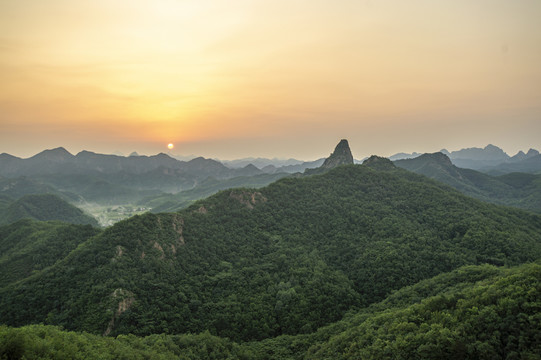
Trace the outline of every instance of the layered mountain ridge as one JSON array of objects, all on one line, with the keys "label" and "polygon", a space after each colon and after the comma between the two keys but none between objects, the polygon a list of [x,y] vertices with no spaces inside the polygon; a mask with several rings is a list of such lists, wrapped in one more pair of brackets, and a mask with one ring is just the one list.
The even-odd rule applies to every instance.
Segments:
[{"label": "layered mountain ridge", "polygon": [[476,264],[514,265],[541,258],[541,217],[517,210],[490,205],[464,196],[448,187],[393,166],[389,160],[375,157],[365,165],[341,165],[321,175],[286,178],[260,189],[236,189],[223,191],[175,214],[147,214],[122,221],[91,238],[53,266],[35,275],[0,290],[0,322],[15,326],[39,322],[62,326],[67,329],[112,335],[131,333],[139,335],[209,331],[213,334],[241,341],[265,339],[284,334],[310,333],[320,327],[338,320],[350,309],[369,305],[383,299],[392,291],[464,265]]},{"label": "layered mountain ridge", "polygon": [[448,156],[440,152],[431,154],[424,154],[412,159],[395,160],[394,165],[442,182],[451,186],[465,194],[490,202],[518,207],[525,209],[541,212],[541,175],[522,173],[512,173],[498,176],[494,176],[470,169],[459,168],[453,164]]},{"label": "layered mountain ridge", "polygon": [[[535,358],[541,351],[537,340],[541,310],[540,265],[527,263],[541,259],[541,215],[478,201],[426,176],[482,198],[496,189],[524,189],[535,185],[536,174],[512,174],[496,177],[456,167],[444,153],[425,154],[413,159],[394,162],[374,155],[355,166],[347,142],[341,142],[319,169],[281,179],[261,188],[236,188],[221,191],[178,212],[135,216],[102,230],[87,226],[25,220],[0,227],[0,270],[5,275],[0,283],[0,358],[74,358],[86,356],[112,358],[322,359],[385,358],[398,353],[407,358]],[[13,195],[23,193],[20,184],[39,185],[0,178]],[[54,162],[71,161],[69,156],[51,153],[43,154]],[[212,192],[224,183],[208,178],[202,182]],[[11,196],[0,194],[0,207],[12,201]],[[247,164],[244,171],[255,171]],[[169,196],[172,203],[181,199]]]},{"label": "layered mountain ridge", "polygon": [[[450,152],[444,148],[440,152],[446,155],[456,167],[471,169],[480,171],[494,175],[500,175],[513,172],[537,173],[541,172],[541,156],[538,151],[530,148],[526,154],[521,150],[515,156],[510,156],[498,147],[490,144],[483,148],[466,148]],[[414,152],[413,154],[399,153],[389,157],[392,161],[410,159],[415,158],[423,154]]]}]

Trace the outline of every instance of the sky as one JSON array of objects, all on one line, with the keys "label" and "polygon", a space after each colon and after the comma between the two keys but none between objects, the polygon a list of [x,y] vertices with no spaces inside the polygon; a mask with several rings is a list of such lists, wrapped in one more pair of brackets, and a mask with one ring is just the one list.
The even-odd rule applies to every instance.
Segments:
[{"label": "sky", "polygon": [[151,154],[168,151],[167,144],[175,144],[171,153],[225,159],[252,157],[315,159],[328,155],[341,138],[347,138],[355,159],[374,154],[388,156],[398,152],[425,152],[497,145],[509,153],[541,147],[541,0],[78,0],[0,0],[0,151],[26,158],[45,149],[62,146],[74,154],[84,149],[100,153]]}]

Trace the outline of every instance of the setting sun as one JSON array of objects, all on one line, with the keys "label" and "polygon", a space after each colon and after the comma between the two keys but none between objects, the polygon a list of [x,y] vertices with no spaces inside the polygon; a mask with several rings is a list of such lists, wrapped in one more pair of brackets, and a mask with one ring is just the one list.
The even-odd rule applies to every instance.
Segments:
[{"label": "setting sun", "polygon": [[[150,154],[175,150],[178,155],[193,154],[210,158],[289,157],[311,160],[328,155],[311,144],[324,142],[323,150],[331,147],[346,133],[355,153],[362,158],[371,154],[390,155],[400,152],[434,152],[443,148],[456,149],[494,143],[513,153],[524,148],[539,148],[541,81],[541,1],[522,0],[438,1],[322,1],[292,0],[170,1],[49,0],[45,1],[0,1],[0,153],[30,157],[44,149],[62,145],[70,150]],[[171,148],[167,140],[183,144]]]},{"label": "setting sun", "polygon": [[167,145],[167,146],[169,150],[172,150],[174,148],[174,144],[170,143]]}]

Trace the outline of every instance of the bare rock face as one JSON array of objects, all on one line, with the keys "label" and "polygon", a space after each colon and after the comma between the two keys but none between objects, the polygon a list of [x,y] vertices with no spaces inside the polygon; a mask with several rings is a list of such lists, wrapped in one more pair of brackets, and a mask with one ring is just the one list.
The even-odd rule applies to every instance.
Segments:
[{"label": "bare rock face", "polygon": [[343,138],[338,144],[335,149],[333,153],[331,153],[329,157],[325,159],[324,163],[320,167],[316,168],[309,168],[305,170],[303,175],[313,175],[322,174],[338,166],[354,164],[354,160],[347,140]]},{"label": "bare rock face", "polygon": [[345,165],[354,164],[353,156],[349,147],[348,141],[346,139],[342,139],[338,144],[335,149],[333,153],[325,160],[321,168],[327,169],[331,169],[341,165]]}]

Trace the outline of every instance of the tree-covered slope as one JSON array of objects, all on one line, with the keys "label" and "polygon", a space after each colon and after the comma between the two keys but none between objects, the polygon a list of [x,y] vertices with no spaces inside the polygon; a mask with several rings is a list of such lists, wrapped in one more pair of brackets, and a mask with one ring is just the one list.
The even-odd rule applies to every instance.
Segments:
[{"label": "tree-covered slope", "polygon": [[156,213],[163,212],[172,212],[180,210],[187,207],[196,201],[214,194],[221,190],[232,188],[241,187],[259,188],[267,185],[279,179],[291,175],[286,173],[275,173],[273,174],[263,174],[252,176],[244,176],[227,179],[221,179],[209,178],[199,183],[192,189],[179,192],[175,194],[167,194],[150,197],[139,202],[139,204],[147,206],[152,208],[152,212]]},{"label": "tree-covered slope", "polygon": [[221,359],[225,360],[240,359],[255,359],[251,355],[246,353],[238,344],[233,343],[227,339],[212,336],[208,332],[196,335],[187,334],[183,335],[152,335],[144,338],[131,335],[126,336],[122,335],[116,338],[104,337],[87,333],[77,333],[62,330],[58,327],[39,325],[32,325],[19,328],[11,328],[0,325],[0,359],[19,360],[43,360],[58,359],[81,360],[91,359],[110,360],[166,360],[177,359],[182,360]]},{"label": "tree-covered slope", "polygon": [[2,193],[0,193],[0,214],[2,214],[5,209],[15,200],[9,196]]},{"label": "tree-covered slope", "polygon": [[52,326],[34,325],[17,328],[0,326],[0,358],[19,359],[45,359],[56,358],[83,359],[89,358],[112,359],[321,359],[387,359],[392,358],[415,359],[538,359],[541,355],[541,342],[539,338],[541,303],[541,267],[538,263],[509,268],[498,268],[490,265],[468,266],[435,277],[397,291],[381,302],[349,314],[342,320],[313,333],[290,336],[286,335],[262,341],[238,344],[226,339],[213,336],[207,332],[197,335],[153,335],[142,337],[121,335],[116,338],[64,331]]},{"label": "tree-covered slope", "polygon": [[13,178],[5,178],[0,176],[0,196],[7,196],[13,199],[17,199],[25,195],[34,194],[53,194],[70,199],[77,200],[77,195],[64,191],[60,191],[53,187],[45,184],[35,179],[24,176]]},{"label": "tree-covered slope", "polygon": [[75,225],[57,222],[39,222],[27,219],[8,225],[0,226],[0,275],[0,288],[27,277],[33,273],[52,265],[65,257],[80,244],[101,231],[88,225]]},{"label": "tree-covered slope", "polygon": [[[399,292],[401,300],[412,301],[411,305],[392,306],[392,301],[384,302],[370,312],[361,313],[348,320],[347,329],[321,343],[311,346],[305,359],[387,359],[391,358],[412,359],[537,359],[541,357],[541,268],[540,264],[529,264],[509,269],[482,269],[486,274],[483,279],[472,284],[448,282],[478,269],[468,268],[436,278]],[[423,292],[427,285],[438,286],[441,290],[416,299],[415,295]],[[452,286],[441,288],[442,281]]]},{"label": "tree-covered slope", "polygon": [[541,217],[530,213],[483,203],[424,177],[396,168],[388,161],[373,159],[366,165],[338,167],[323,175],[282,179],[262,189],[240,189],[224,191],[175,214],[146,214],[118,223],[80,246],[62,261],[32,277],[0,290],[0,322],[15,326],[40,322],[107,335],[200,332],[205,330],[236,340],[264,339],[283,334],[311,333],[321,326],[337,321],[349,310],[363,307],[382,300],[393,291],[466,264],[515,265],[541,257]]},{"label": "tree-covered slope", "polygon": [[26,195],[6,206],[0,214],[0,224],[7,224],[15,222],[21,219],[33,219],[43,221],[55,220],[75,224],[89,224],[94,226],[98,225],[96,220],[92,217],[86,214],[81,210],[65,201],[56,195],[50,194],[37,194],[33,195]]}]

